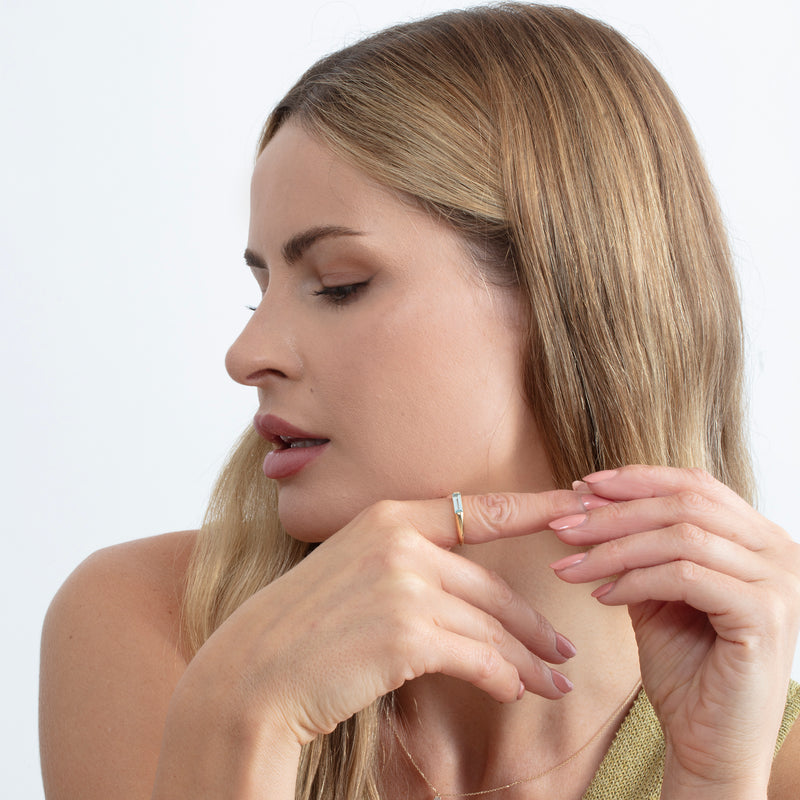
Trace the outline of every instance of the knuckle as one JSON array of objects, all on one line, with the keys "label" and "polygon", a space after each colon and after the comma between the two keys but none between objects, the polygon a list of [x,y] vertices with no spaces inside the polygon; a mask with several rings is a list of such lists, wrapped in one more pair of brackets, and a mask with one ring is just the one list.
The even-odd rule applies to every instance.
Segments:
[{"label": "knuckle", "polygon": [[624,554],[626,545],[624,537],[610,540],[601,545],[606,556],[607,556],[611,559],[612,563],[616,563],[624,561]]},{"label": "knuckle", "polygon": [[612,503],[602,508],[602,517],[609,523],[617,523],[623,521],[629,512],[625,503]]},{"label": "knuckle", "polygon": [[499,621],[493,617],[487,616],[485,621],[486,631],[486,641],[496,647],[503,645],[507,636],[505,629]]},{"label": "knuckle", "polygon": [[702,569],[695,563],[688,560],[681,560],[674,563],[677,571],[679,580],[685,583],[698,583],[702,577]]},{"label": "knuckle", "polygon": [[401,622],[408,622],[410,609],[425,607],[428,597],[428,586],[424,579],[419,575],[409,571],[395,578],[395,595],[397,599],[394,605],[393,614],[394,618]]},{"label": "knuckle", "polygon": [[683,522],[675,526],[675,532],[678,538],[679,544],[692,548],[704,547],[708,544],[709,536],[707,532],[700,528],[690,523]]},{"label": "knuckle", "polygon": [[400,501],[388,500],[380,500],[369,507],[366,512],[374,525],[381,526],[397,524],[404,519],[405,515],[403,509],[403,505]]},{"label": "knuckle", "polygon": [[705,495],[693,489],[691,490],[683,490],[676,495],[676,501],[681,509],[690,512],[713,512],[716,508],[716,503]]},{"label": "knuckle", "polygon": [[622,467],[623,470],[629,469],[633,473],[638,473],[638,475],[646,483],[657,483],[663,480],[664,468],[660,466],[649,464],[632,465],[628,468]]},{"label": "knuckle", "polygon": [[498,673],[501,669],[503,661],[498,651],[493,647],[486,645],[478,649],[476,656],[476,662],[475,666],[477,675],[480,680],[486,680],[490,679]]},{"label": "knuckle", "polygon": [[519,516],[519,499],[514,495],[503,493],[491,493],[474,497],[473,507],[470,511],[470,515],[475,515],[479,522],[491,534],[497,534],[512,520]]},{"label": "knuckle", "polygon": [[789,620],[796,618],[798,611],[798,600],[800,600],[800,587],[787,581],[774,586],[772,591],[768,593],[767,602],[769,612],[766,616],[773,620],[778,627],[785,630]]},{"label": "knuckle", "polygon": [[395,528],[384,532],[358,555],[355,563],[359,573],[367,581],[370,575],[374,581],[382,578],[390,581],[390,588],[400,587],[408,591],[415,585],[414,579],[421,583],[420,566],[421,538],[413,529]]},{"label": "knuckle", "polygon": [[394,527],[382,534],[382,548],[387,564],[394,567],[402,568],[406,566],[411,558],[419,551],[420,537],[414,529],[405,526],[401,527]]},{"label": "knuckle", "polygon": [[487,572],[489,597],[494,606],[500,610],[504,610],[515,606],[516,597],[515,593],[504,579],[497,573],[493,571]]}]

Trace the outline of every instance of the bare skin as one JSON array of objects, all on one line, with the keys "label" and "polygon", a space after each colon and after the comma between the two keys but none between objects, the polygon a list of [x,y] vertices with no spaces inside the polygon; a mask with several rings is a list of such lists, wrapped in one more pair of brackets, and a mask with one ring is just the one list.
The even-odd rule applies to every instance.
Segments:
[{"label": "bare skin", "polygon": [[[178,654],[178,599],[186,555],[194,535],[189,531],[117,546],[96,554],[76,571],[53,602],[44,631],[42,690],[42,753],[47,798],[150,798],[170,699],[185,672],[185,663]],[[772,766],[769,800],[787,800],[796,796],[800,737],[795,727]],[[397,792],[386,796],[425,797],[425,786],[398,754],[390,779]],[[450,741],[461,740],[459,748],[449,748],[451,760],[469,761],[487,738],[477,735],[471,744],[450,730]],[[582,773],[578,781],[586,783],[609,741],[605,736],[573,773]],[[537,785],[509,797],[545,797],[552,787]],[[556,710],[554,722],[563,721],[566,698],[550,705]],[[425,768],[427,747],[417,750],[417,762]],[[259,797],[261,792],[220,794],[231,797]],[[524,702],[498,707],[510,711],[522,710]],[[433,737],[426,733],[420,743],[428,744]],[[595,663],[610,666],[611,657]],[[527,748],[528,759],[533,749],[530,739]],[[559,795],[580,797],[579,792]],[[425,774],[439,775],[432,769]]]},{"label": "bare skin", "polygon": [[[563,769],[504,791],[507,800],[582,797],[625,710],[617,708],[641,677],[664,728],[668,746],[663,800],[755,800],[767,796],[772,750],[783,706],[800,612],[800,549],[785,533],[707,475],[689,470],[625,467],[613,475],[586,476],[576,491],[554,491],[535,423],[523,397],[518,359],[519,312],[513,295],[476,278],[475,268],[453,231],[372,182],[289,122],[260,156],[253,182],[249,258],[263,295],[258,309],[227,357],[231,376],[258,391],[260,413],[278,415],[329,443],[307,467],[279,481],[279,515],[291,536],[322,543],[294,569],[253,596],[228,618],[188,663],[179,646],[179,598],[193,533],[173,534],[102,551],[77,570],[53,602],[44,630],[42,669],[42,750],[47,799],[293,798],[300,747],[390,691],[397,691],[407,745],[428,779],[442,792],[474,791],[526,778],[569,757],[613,717],[607,729]],[[431,791],[397,747],[383,794],[388,798],[431,797]],[[793,798],[799,775],[795,732],[772,769],[770,798]],[[458,548],[449,491],[464,492],[466,546]],[[314,241],[298,255],[298,235]]]},{"label": "bare skin", "polygon": [[196,536],[195,532],[175,533],[105,549],[93,555],[73,573],[55,597],[48,612],[43,633],[40,704],[40,741],[45,792],[48,798],[146,798],[151,796],[167,708],[174,689],[187,665],[179,649],[179,601],[188,553]]}]

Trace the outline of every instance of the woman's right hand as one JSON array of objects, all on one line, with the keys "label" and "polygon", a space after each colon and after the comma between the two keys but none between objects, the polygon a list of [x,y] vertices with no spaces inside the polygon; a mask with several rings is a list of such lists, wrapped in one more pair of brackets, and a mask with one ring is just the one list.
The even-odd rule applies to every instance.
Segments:
[{"label": "woman's right hand", "polygon": [[[175,694],[199,688],[205,698],[212,683],[215,712],[238,729],[276,721],[299,746],[327,732],[376,699],[424,673],[441,673],[469,682],[503,703],[517,700],[525,690],[556,700],[570,690],[570,683],[546,663],[564,663],[575,651],[559,633],[501,578],[459,554],[452,500],[448,498],[422,501],[383,501],[371,506],[309,554],[301,563],[245,602],[215,632],[192,660]],[[465,538],[468,545],[539,532],[554,518],[585,511],[581,496],[569,490],[534,494],[497,494],[463,497]]]}]

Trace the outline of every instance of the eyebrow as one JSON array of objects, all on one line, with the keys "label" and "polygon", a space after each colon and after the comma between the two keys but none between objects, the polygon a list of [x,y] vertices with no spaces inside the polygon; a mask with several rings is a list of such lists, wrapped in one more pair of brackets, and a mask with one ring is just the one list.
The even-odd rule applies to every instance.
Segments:
[{"label": "eyebrow", "polygon": [[[285,242],[282,248],[282,256],[287,263],[292,265],[298,262],[309,248],[321,240],[326,238],[348,236],[362,236],[363,232],[342,226],[328,225],[326,226],[317,226],[310,228],[295,235]],[[244,251],[244,261],[252,268],[267,269],[267,263],[262,257],[249,248]]]}]

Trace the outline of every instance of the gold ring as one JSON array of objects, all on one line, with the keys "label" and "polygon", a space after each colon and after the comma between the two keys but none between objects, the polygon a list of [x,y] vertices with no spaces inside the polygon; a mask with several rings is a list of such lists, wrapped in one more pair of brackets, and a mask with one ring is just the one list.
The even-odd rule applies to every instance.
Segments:
[{"label": "gold ring", "polygon": [[464,521],[464,516],[461,493],[455,491],[452,495],[453,508],[456,519],[457,528],[458,544],[463,546],[464,542],[464,533],[463,529]]}]

